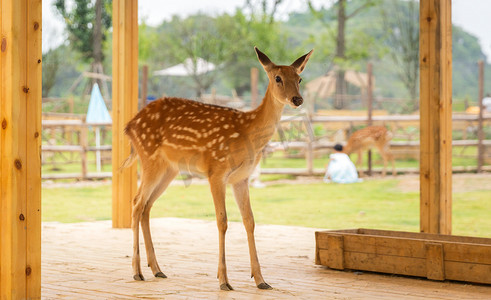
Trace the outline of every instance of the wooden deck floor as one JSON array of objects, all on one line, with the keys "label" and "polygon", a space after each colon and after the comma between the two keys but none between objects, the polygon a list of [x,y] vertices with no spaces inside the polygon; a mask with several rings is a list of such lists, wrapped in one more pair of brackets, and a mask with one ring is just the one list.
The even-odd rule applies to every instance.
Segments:
[{"label": "wooden deck floor", "polygon": [[[49,299],[337,299],[491,299],[491,287],[451,282],[436,282],[420,279],[369,273],[337,271],[314,265],[314,229],[283,226],[257,225],[256,232],[258,250],[264,278],[275,288],[268,291],[258,290],[250,276],[249,260],[245,232],[241,223],[230,223],[227,235],[227,263],[229,279],[235,290],[228,292],[219,291],[216,276],[218,246],[215,222],[169,218],[151,220],[152,231],[157,257],[167,279],[157,279],[152,276],[150,269],[145,266],[143,270],[146,282],[133,282],[131,269],[132,237],[130,229],[112,229],[109,221],[69,224],[43,223],[42,260],[42,299]],[[141,244],[142,262],[146,262],[144,248]]]}]

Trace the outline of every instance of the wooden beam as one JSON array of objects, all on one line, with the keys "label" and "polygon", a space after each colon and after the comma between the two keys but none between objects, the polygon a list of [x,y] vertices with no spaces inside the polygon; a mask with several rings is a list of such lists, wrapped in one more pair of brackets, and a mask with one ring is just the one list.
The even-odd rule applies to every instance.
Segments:
[{"label": "wooden beam", "polygon": [[129,0],[114,0],[113,5],[113,115],[113,150],[112,163],[113,167],[112,208],[112,223],[114,228],[127,228],[131,226],[131,210],[132,198],[136,195],[137,180],[136,163],[120,172],[121,163],[129,156],[131,150],[128,140],[123,131],[126,124],[137,112],[138,98],[138,8],[137,1]]},{"label": "wooden beam", "polygon": [[40,166],[41,142],[41,104],[42,100],[41,67],[41,19],[42,9],[41,0],[0,0],[1,51],[0,56],[0,90],[1,94],[0,115],[0,163],[1,167],[0,202],[0,299],[39,299],[41,295],[41,170]]},{"label": "wooden beam", "polygon": [[421,144],[420,151],[421,155],[420,166],[420,232],[447,234],[451,234],[452,180],[452,167],[451,163],[452,155],[452,116],[451,112],[452,92],[452,47],[451,0],[428,0],[420,2],[420,119],[421,125],[420,136]]}]

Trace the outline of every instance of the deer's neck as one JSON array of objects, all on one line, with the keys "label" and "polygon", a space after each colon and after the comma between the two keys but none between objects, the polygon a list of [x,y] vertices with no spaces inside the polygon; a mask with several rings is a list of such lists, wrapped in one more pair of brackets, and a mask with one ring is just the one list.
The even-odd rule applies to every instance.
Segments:
[{"label": "deer's neck", "polygon": [[284,106],[284,105],[274,99],[271,92],[268,88],[261,104],[255,109],[246,113],[249,116],[251,120],[248,127],[248,132],[250,137],[254,142],[256,146],[256,149],[264,147],[271,138],[275,131],[277,125],[280,120]]}]

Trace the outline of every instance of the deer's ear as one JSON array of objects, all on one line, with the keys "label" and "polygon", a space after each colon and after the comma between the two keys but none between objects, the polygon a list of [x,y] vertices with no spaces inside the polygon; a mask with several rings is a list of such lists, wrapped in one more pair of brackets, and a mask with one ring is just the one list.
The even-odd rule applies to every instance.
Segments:
[{"label": "deer's ear", "polygon": [[256,47],[254,47],[256,53],[259,61],[265,70],[265,71],[269,71],[274,65],[271,61],[267,56],[267,55],[262,52]]},{"label": "deer's ear", "polygon": [[312,49],[310,52],[297,59],[294,63],[291,64],[291,66],[295,68],[297,73],[298,74],[302,73],[310,57],[314,50]]}]

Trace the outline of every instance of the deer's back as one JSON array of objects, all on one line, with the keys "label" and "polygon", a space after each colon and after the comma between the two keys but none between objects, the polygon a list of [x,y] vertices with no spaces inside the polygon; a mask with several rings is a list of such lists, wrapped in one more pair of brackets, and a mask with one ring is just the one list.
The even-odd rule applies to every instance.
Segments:
[{"label": "deer's back", "polygon": [[177,161],[186,157],[186,159],[194,159],[204,165],[206,160],[212,159],[221,162],[225,161],[225,156],[230,150],[234,143],[243,133],[240,126],[246,122],[249,115],[234,109],[207,104],[180,98],[162,98],[149,104],[136,115],[127,125],[125,131],[141,159],[161,154],[171,161]]},{"label": "deer's back", "polygon": [[378,145],[384,145],[392,138],[392,134],[383,126],[370,126],[359,130],[353,133],[349,138],[346,147],[346,151],[349,153],[362,150],[369,149]]}]

